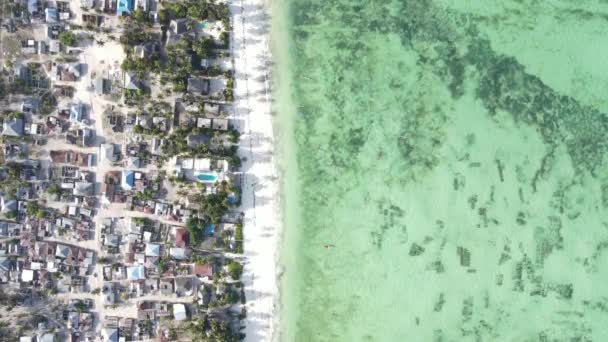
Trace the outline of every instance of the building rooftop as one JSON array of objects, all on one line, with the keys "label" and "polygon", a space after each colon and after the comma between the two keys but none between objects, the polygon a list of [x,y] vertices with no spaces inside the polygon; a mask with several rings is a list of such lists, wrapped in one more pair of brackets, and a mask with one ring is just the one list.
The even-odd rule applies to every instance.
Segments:
[{"label": "building rooftop", "polygon": [[145,269],[143,265],[137,265],[139,266],[135,266],[127,267],[127,278],[130,280],[142,280],[146,278],[145,275]]},{"label": "building rooftop", "polygon": [[101,332],[103,342],[118,342],[118,329],[116,328],[103,328]]},{"label": "building rooftop", "polygon": [[175,229],[175,245],[182,248],[187,247],[187,246],[189,242],[189,234],[187,230],[183,228],[179,228]]},{"label": "building rooftop", "polygon": [[125,79],[124,86],[126,89],[135,90],[143,90],[144,87],[142,81],[138,79],[137,75],[132,71],[127,71],[129,72],[125,72]]},{"label": "building rooftop", "polygon": [[112,144],[102,144],[100,147],[100,158],[101,160],[105,160],[111,162],[116,162],[117,160],[117,156],[115,153],[115,146]]},{"label": "building rooftop", "polygon": [[181,19],[177,19],[171,20],[169,27],[171,33],[175,35],[183,33],[187,31],[187,19],[183,18],[179,18]]},{"label": "building rooftop", "polygon": [[19,118],[17,118],[10,120],[6,120],[3,122],[3,126],[2,135],[19,137],[23,135],[24,129],[24,124],[23,119]]},{"label": "building rooftop", "polygon": [[185,260],[188,258],[187,254],[187,250],[184,248],[177,247],[173,247],[169,249],[169,253],[172,258],[178,260]]},{"label": "building rooftop", "polygon": [[147,243],[145,249],[145,255],[147,256],[156,257],[160,256],[160,245],[151,243]]},{"label": "building rooftop", "polygon": [[180,321],[185,320],[187,319],[187,315],[185,305],[180,303],[175,303],[177,304],[173,304],[173,316],[176,321]]},{"label": "building rooftop", "polygon": [[200,94],[205,95],[209,94],[210,86],[210,81],[206,79],[196,78],[192,77],[188,78],[187,90],[189,93],[196,94]]},{"label": "building rooftop", "polygon": [[135,177],[135,173],[132,171],[128,170],[124,170],[122,171],[121,180],[121,187],[125,190],[130,190],[134,187]]},{"label": "building rooftop", "polygon": [[118,0],[116,10],[118,15],[126,15],[130,14],[132,9],[133,9],[133,0]]}]

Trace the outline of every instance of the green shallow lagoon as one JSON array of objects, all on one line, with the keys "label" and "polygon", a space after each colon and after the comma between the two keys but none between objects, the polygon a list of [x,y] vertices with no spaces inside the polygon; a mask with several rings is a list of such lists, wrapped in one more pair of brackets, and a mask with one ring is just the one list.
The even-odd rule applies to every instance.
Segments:
[{"label": "green shallow lagoon", "polygon": [[483,1],[483,5],[464,0],[360,1],[290,0],[275,12],[275,35],[279,62],[279,129],[284,146],[286,222],[281,256],[285,269],[281,286],[281,341],[608,341],[608,100],[608,49],[602,44],[608,32],[608,5],[598,1]]}]

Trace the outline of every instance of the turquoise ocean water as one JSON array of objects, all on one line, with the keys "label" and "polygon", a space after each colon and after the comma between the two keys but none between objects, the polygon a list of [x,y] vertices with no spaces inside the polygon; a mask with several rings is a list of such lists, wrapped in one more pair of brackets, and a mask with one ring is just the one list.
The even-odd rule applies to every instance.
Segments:
[{"label": "turquoise ocean water", "polygon": [[608,62],[608,4],[600,1],[455,0],[371,1],[291,0],[274,5],[274,48],[277,61],[278,130],[283,152],[285,222],[281,259],[285,271],[281,279],[281,341],[608,341],[608,180],[607,161],[608,141]]}]

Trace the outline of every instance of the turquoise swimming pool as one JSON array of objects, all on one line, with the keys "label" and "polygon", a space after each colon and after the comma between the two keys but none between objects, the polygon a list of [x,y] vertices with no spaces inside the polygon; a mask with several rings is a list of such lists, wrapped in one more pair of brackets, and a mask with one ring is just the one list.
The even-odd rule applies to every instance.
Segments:
[{"label": "turquoise swimming pool", "polygon": [[197,179],[202,182],[215,182],[217,179],[217,175],[216,175],[212,173],[202,173],[198,175],[197,174]]}]

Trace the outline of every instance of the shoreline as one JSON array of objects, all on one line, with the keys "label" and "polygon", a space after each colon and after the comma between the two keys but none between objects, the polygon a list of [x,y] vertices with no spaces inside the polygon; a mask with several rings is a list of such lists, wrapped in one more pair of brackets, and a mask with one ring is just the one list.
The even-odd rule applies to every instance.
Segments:
[{"label": "shoreline", "polygon": [[246,296],[245,341],[274,341],[278,323],[277,312],[279,293],[277,277],[277,264],[280,230],[279,181],[275,156],[276,145],[271,107],[269,18],[270,7],[266,0],[238,0],[229,2],[233,20],[232,52],[235,74],[235,93],[234,112],[241,134],[239,154],[243,160],[242,199],[241,209],[244,214],[243,224],[244,238],[244,270],[242,278]]},{"label": "shoreline", "polygon": [[276,264],[278,268],[277,281],[278,285],[277,302],[275,325],[276,329],[274,337],[276,341],[294,341],[297,316],[297,297],[294,292],[296,288],[292,284],[296,284],[299,275],[296,261],[298,252],[298,205],[291,203],[297,201],[299,189],[295,139],[296,98],[292,84],[292,57],[291,40],[290,1],[276,1],[271,3],[271,11],[274,15],[271,20],[272,32],[270,37],[274,61],[273,70],[277,71],[273,75],[273,107],[279,114],[275,117],[276,133],[279,142],[277,164],[280,180],[279,184],[281,191],[279,195],[281,228],[279,235]]}]

